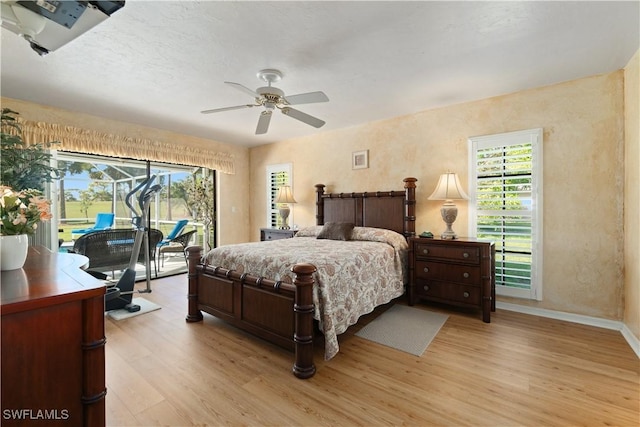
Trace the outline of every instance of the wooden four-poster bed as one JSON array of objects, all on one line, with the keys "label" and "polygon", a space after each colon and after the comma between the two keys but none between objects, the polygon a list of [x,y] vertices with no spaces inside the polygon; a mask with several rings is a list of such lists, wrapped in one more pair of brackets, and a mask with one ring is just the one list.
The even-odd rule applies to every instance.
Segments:
[{"label": "wooden four-poster bed", "polygon": [[[403,190],[347,193],[325,193],[323,184],[316,185],[316,227],[304,227],[291,239],[223,246],[203,255],[201,246],[187,247],[189,263],[188,284],[188,323],[203,320],[203,311],[222,319],[235,326],[275,344],[295,351],[294,375],[300,378],[310,378],[316,372],[313,357],[314,317],[325,336],[325,360],[333,357],[338,350],[336,336],[377,305],[384,304],[404,293],[408,281],[407,238],[415,236],[416,178],[405,178]],[[268,253],[256,252],[263,246]]]}]

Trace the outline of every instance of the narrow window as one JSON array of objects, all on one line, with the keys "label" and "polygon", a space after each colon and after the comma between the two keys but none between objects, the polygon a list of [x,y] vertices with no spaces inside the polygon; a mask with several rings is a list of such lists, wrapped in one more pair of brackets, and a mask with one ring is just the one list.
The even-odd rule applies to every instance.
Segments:
[{"label": "narrow window", "polygon": [[470,178],[469,186],[471,199],[469,221],[469,233],[480,239],[494,240],[496,247],[496,293],[501,295],[531,299],[542,300],[542,128],[470,138]]},{"label": "narrow window", "polygon": [[[267,186],[266,190],[267,216],[266,222],[268,227],[276,228],[280,228],[282,224],[282,220],[278,212],[278,205],[274,201],[278,192],[278,189],[283,185],[288,185],[293,186],[292,177],[292,164],[290,163],[267,166],[267,175],[266,180]],[[293,224],[293,211],[289,217],[289,224]]]}]

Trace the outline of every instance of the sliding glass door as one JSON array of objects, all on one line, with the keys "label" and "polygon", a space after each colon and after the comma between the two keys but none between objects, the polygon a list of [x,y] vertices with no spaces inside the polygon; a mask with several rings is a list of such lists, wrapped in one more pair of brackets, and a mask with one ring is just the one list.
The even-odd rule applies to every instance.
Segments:
[{"label": "sliding glass door", "polygon": [[[184,232],[195,230],[190,244],[197,244],[209,248],[214,246],[215,238],[215,172],[194,167],[72,153],[58,152],[56,156],[58,165],[62,172],[62,178],[56,182],[54,207],[58,236],[61,241],[61,249],[72,247],[76,235],[72,231],[93,226],[98,214],[106,212],[115,214],[114,228],[129,228],[133,227],[132,218],[137,215],[126,204],[127,195],[143,180],[150,176],[155,176],[155,183],[160,185],[161,189],[150,203],[147,227],[161,230],[164,236],[169,235],[180,220],[188,220]],[[134,198],[134,207],[139,208]],[[183,256],[180,265],[185,265]]]}]

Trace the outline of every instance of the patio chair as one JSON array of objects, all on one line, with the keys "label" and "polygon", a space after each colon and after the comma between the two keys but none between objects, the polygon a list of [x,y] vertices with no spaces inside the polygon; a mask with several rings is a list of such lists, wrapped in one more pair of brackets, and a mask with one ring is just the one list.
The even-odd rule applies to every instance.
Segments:
[{"label": "patio chair", "polygon": [[95,226],[88,228],[71,230],[72,238],[74,238],[74,235],[82,235],[90,232],[97,231],[109,230],[113,228],[115,217],[114,213],[98,213],[96,217]]},{"label": "patio chair", "polygon": [[186,226],[188,222],[187,218],[176,222],[174,227],[171,231],[163,240],[158,243],[157,248],[160,248],[169,244],[175,238],[182,233],[183,230]]},{"label": "patio chair", "polygon": [[[89,265],[88,270],[91,272],[100,272],[111,271],[113,276],[116,270],[123,270],[127,268],[129,264],[134,245],[135,234],[135,230],[129,229],[116,229],[112,230],[104,230],[85,234],[75,241],[73,249],[73,253],[81,254],[89,258]],[[155,247],[162,240],[163,236],[161,230],[149,229],[150,263],[152,262],[156,278],[158,272]],[[144,249],[139,252],[138,263],[144,264],[145,260]]]},{"label": "patio chair", "polygon": [[185,250],[192,238],[197,232],[197,230],[191,230],[176,237],[170,241],[170,243],[159,248],[159,253],[161,256],[161,267],[165,267],[164,266],[165,255],[169,253],[180,253],[184,256],[185,262],[188,266],[187,256]]}]

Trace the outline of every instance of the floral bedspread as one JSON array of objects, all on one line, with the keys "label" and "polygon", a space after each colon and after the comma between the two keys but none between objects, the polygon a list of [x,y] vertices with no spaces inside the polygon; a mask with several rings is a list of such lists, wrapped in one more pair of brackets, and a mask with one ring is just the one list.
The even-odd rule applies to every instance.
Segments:
[{"label": "floral bedspread", "polygon": [[314,275],[313,301],[315,306],[314,318],[318,320],[325,337],[325,360],[331,359],[339,352],[337,336],[356,323],[359,317],[372,311],[377,306],[386,303],[403,294],[408,271],[407,260],[408,246],[405,237],[392,231],[374,228],[358,227],[354,228],[350,241],[315,239],[322,226],[302,228],[294,238],[270,241],[228,245],[211,250],[204,258],[208,264],[290,283],[294,281],[290,269],[295,263],[308,262],[316,266],[317,271]]}]

